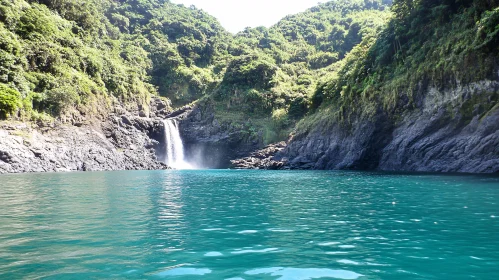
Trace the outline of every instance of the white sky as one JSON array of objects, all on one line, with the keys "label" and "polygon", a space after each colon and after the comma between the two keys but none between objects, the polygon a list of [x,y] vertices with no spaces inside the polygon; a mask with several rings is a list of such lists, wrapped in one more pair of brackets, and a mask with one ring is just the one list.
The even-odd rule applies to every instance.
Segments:
[{"label": "white sky", "polygon": [[188,7],[193,5],[207,12],[218,19],[223,26],[230,32],[235,33],[244,30],[245,27],[251,27],[264,26],[269,27],[274,24],[287,15],[291,14],[295,14],[303,11],[318,4],[319,0],[172,0],[172,3],[183,4]]}]

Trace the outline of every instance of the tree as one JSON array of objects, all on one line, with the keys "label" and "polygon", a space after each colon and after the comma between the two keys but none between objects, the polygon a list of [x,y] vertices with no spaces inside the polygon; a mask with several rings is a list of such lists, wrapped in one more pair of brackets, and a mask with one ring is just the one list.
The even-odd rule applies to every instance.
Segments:
[{"label": "tree", "polygon": [[4,84],[0,83],[0,119],[4,119],[7,118],[13,114],[22,106],[20,93]]}]

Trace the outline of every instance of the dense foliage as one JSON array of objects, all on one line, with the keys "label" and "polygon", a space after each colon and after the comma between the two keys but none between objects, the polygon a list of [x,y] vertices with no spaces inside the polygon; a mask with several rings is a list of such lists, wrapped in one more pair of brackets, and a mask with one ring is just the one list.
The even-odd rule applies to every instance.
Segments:
[{"label": "dense foliage", "polygon": [[[300,14],[288,16],[270,28],[260,27],[247,29],[235,35],[233,41],[228,50],[233,58],[221,84],[215,91],[215,99],[226,105],[218,110],[243,112],[244,117],[250,115],[253,119],[264,116],[272,116],[268,130],[279,132],[266,140],[270,141],[284,138],[297,120],[306,115],[311,107],[311,99],[318,81],[330,79],[342,65],[346,56],[361,42],[377,36],[391,17],[389,10],[390,1],[371,0],[338,0],[321,4]],[[229,118],[234,118],[234,114],[228,114]]]},{"label": "dense foliage", "polygon": [[[303,122],[302,130],[314,125],[321,121],[348,121],[362,109],[362,114],[373,115],[382,110],[395,117],[403,111],[417,106],[416,102],[429,87],[446,90],[464,84],[491,78],[499,63],[499,1],[491,0],[466,1],[434,0],[395,0],[392,7],[394,17],[380,35],[375,39],[361,44],[353,50],[354,55],[346,59],[346,62],[335,77],[320,84],[313,97],[316,108],[322,104],[321,111]],[[498,96],[493,93],[488,93],[489,105],[493,106]],[[472,117],[464,113],[463,117]]]},{"label": "dense foliage", "polygon": [[286,130],[309,110],[311,96],[319,79],[337,70],[340,61],[361,41],[378,33],[389,18],[388,6],[392,2],[387,0],[339,0],[322,4],[303,13],[287,17],[271,28],[249,28],[235,35],[226,32],[215,19],[199,9],[157,0],[88,0],[84,1],[66,0],[0,0],[0,82],[20,95],[21,105],[15,105],[3,94],[4,103],[11,104],[2,117],[15,113],[22,118],[70,117],[76,115],[95,116],[111,108],[113,103],[120,102],[146,112],[150,96],[156,94],[169,98],[176,107],[200,99],[213,98],[220,119],[234,119],[233,111],[243,118],[274,120],[268,130]]},{"label": "dense foliage", "polygon": [[15,90],[10,88],[3,84],[0,84],[0,118],[5,118],[9,116],[17,110],[21,105],[21,97],[20,93]]},{"label": "dense foliage", "polygon": [[458,82],[469,82],[487,78],[497,63],[499,40],[499,13],[497,0],[394,0],[362,0],[336,0],[321,4],[302,13],[288,16],[270,28],[260,27],[247,29],[234,35],[224,30],[216,19],[193,6],[187,7],[160,0],[0,0],[0,119],[14,115],[23,119],[65,118],[73,116],[93,117],[103,114],[118,102],[131,108],[147,112],[150,96],[158,94],[171,100],[174,107],[197,101],[213,104],[220,121],[246,122],[249,118],[256,131],[264,128],[266,141],[274,141],[285,137],[294,124],[305,117],[299,127],[303,130],[322,121],[341,121],[360,111],[369,115],[382,108],[392,112],[411,106],[419,89],[425,86],[448,87]]},{"label": "dense foliage", "polygon": [[[24,99],[30,99],[34,102],[25,102],[24,110],[28,112],[32,110],[54,116],[70,114],[77,112],[93,114],[97,110],[96,105],[112,96],[123,101],[134,101],[140,103],[145,103],[150,94],[154,92],[153,86],[147,83],[147,68],[150,64],[146,53],[124,40],[119,40],[121,35],[117,27],[113,26],[100,11],[99,5],[105,6],[105,1],[88,1],[82,6],[87,8],[82,10],[79,1],[41,1],[41,5],[37,1],[1,0],[0,35],[2,39],[0,46],[0,81],[19,91]],[[37,113],[27,117],[36,117]],[[126,55],[133,52],[133,56]]]},{"label": "dense foliage", "polygon": [[[73,0],[45,0],[35,1],[13,0],[0,0],[0,82],[21,93],[23,98],[37,100],[22,110],[57,116],[80,113],[90,115],[108,107],[111,102],[120,101],[128,105],[147,109],[150,96],[159,93],[172,99],[189,102],[203,95],[216,78],[211,66],[214,59],[224,47],[220,45],[228,35],[214,18],[195,8],[187,8],[166,2],[148,0],[126,1],[98,0],[77,1]],[[40,116],[31,113],[25,117]]]}]

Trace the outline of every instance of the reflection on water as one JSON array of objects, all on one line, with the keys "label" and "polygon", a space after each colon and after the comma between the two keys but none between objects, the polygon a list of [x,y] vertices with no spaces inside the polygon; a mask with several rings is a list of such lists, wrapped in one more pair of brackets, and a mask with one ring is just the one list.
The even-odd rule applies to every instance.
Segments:
[{"label": "reflection on water", "polygon": [[212,272],[210,269],[188,268],[172,268],[174,269],[167,270],[156,274],[156,276],[161,277],[175,276],[196,275],[203,275],[208,274]]},{"label": "reflection on water", "polygon": [[87,279],[92,278],[137,279],[290,279],[494,279],[499,273],[498,241],[499,220],[499,181],[498,177],[415,175],[347,172],[273,172],[251,171],[159,171],[13,175],[1,176],[0,201],[0,279],[39,278]]},{"label": "reflection on water", "polygon": [[349,279],[358,279],[361,275],[354,272],[343,270],[320,269],[314,268],[302,269],[298,268],[294,268],[272,267],[274,268],[256,269],[245,272],[245,274],[250,275],[259,275],[282,276],[276,279],[284,280],[289,279],[298,279],[302,280],[324,278]]}]

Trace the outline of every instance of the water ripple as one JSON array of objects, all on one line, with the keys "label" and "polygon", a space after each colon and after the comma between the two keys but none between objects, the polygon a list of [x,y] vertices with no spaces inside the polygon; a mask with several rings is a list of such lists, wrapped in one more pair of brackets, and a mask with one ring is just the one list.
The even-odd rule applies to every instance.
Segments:
[{"label": "water ripple", "polygon": [[351,279],[495,279],[499,272],[498,206],[499,196],[499,178],[486,176],[430,175],[393,174],[369,172],[275,172],[218,170],[196,171],[168,171],[108,172],[53,174],[3,175],[0,191],[0,279],[72,278],[79,279],[145,279],[158,277],[176,279],[315,279],[322,278]]},{"label": "water ripple", "polygon": [[326,277],[330,278],[343,279],[357,279],[363,275],[351,271],[343,270],[338,270],[315,268],[291,268],[277,267],[268,268],[256,269],[245,272],[245,274],[252,275],[258,275],[267,274],[271,276],[282,276],[276,279],[284,280],[288,279],[299,280],[306,280],[322,278]]}]

